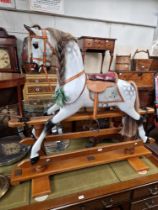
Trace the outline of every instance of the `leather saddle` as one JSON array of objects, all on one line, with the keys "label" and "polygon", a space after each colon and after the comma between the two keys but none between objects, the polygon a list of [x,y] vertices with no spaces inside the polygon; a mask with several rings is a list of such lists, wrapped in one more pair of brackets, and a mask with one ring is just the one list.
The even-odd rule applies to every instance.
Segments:
[{"label": "leather saddle", "polygon": [[114,72],[107,72],[109,73],[101,74],[87,74],[87,87],[90,91],[94,93],[94,103],[93,114],[93,118],[96,119],[98,104],[99,103],[98,98],[98,94],[103,92],[107,89],[106,88],[112,87],[117,85],[116,84],[118,77],[116,73]]}]

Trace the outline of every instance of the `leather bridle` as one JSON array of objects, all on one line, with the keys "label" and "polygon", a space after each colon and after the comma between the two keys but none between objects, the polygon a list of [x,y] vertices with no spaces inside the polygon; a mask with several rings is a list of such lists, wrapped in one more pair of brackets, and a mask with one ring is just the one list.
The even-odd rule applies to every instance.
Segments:
[{"label": "leather bridle", "polygon": [[[32,52],[29,54],[31,54],[30,59],[31,63],[33,63],[33,60],[41,61],[43,62],[42,67],[44,72],[45,72],[47,79],[47,80],[50,85],[49,81],[48,76],[46,63],[49,62],[51,65],[51,61],[47,59],[46,49],[47,43],[52,51],[52,57],[53,55],[57,56],[57,52],[56,50],[51,44],[48,39],[48,37],[46,31],[47,30],[42,29],[42,35],[40,36],[34,34],[30,34],[29,39],[30,39],[29,41],[30,45],[30,49],[32,49],[31,43],[32,45],[32,40],[33,38],[38,39],[42,39],[43,41],[44,48],[43,51],[43,58],[39,58],[33,57]],[[83,74],[85,74],[85,71],[83,70],[77,74],[61,82],[60,80],[59,71],[58,72],[59,67],[55,66],[52,66],[56,68],[56,70],[58,81],[60,86],[63,86],[68,83],[79,77]],[[85,83],[83,88],[78,97],[72,102],[69,103],[73,103],[78,100],[78,99],[82,94],[85,88],[86,84],[86,80],[85,78]]]},{"label": "leather bridle", "polygon": [[31,50],[30,55],[30,62],[33,63],[35,62],[33,62],[34,60],[41,61],[43,64],[42,65],[44,72],[45,72],[47,68],[46,63],[50,63],[50,67],[51,65],[51,61],[47,59],[46,48],[47,50],[46,45],[47,47],[47,43],[52,51],[52,55],[56,55],[56,51],[55,49],[50,43],[48,39],[48,37],[46,31],[47,30],[42,29],[42,35],[40,36],[34,34],[30,34],[29,39],[30,50],[31,48],[32,50],[32,40],[33,38],[38,39],[42,39],[43,41],[44,48],[43,51],[43,56],[44,57],[40,58],[33,57],[33,54]]}]

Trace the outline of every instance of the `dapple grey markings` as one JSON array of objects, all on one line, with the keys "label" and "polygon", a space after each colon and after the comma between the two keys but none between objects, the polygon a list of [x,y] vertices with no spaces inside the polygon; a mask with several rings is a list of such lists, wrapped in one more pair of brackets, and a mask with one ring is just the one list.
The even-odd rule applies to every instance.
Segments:
[{"label": "dapple grey markings", "polygon": [[[28,48],[31,47],[30,51],[32,52],[32,59],[37,58],[33,61],[39,66],[46,67],[48,62],[42,63],[45,54],[46,55],[45,59],[50,61],[52,60],[52,56],[56,56],[57,63],[55,63],[57,76],[57,81],[58,79],[56,90],[58,90],[59,95],[58,99],[62,99],[60,104],[56,102],[54,105],[47,110],[47,114],[50,115],[56,113],[46,124],[41,134],[34,144],[31,151],[31,162],[34,163],[38,161],[39,153],[42,143],[45,138],[50,127],[55,125],[79,111],[80,108],[85,107],[93,107],[93,101],[90,96],[94,94],[88,90],[86,83],[87,77],[84,71],[84,67],[81,53],[78,45],[75,38],[70,34],[54,29],[45,29],[45,34],[47,35],[45,38],[45,44],[42,38],[43,32],[43,28],[42,30],[25,26],[28,31],[30,36],[33,35],[28,44]],[[108,91],[108,95],[111,95],[114,99],[118,99],[117,95],[120,95],[122,100],[114,100],[110,102],[108,100],[108,106],[115,106],[125,113],[130,117],[124,119],[124,126],[128,124],[125,120],[134,121],[138,126],[138,128],[134,130],[132,129],[127,130],[122,128],[122,134],[127,136],[136,135],[137,130],[140,138],[146,143],[148,138],[145,133],[143,125],[140,114],[138,112],[138,94],[136,85],[132,82],[128,82],[123,80],[117,79],[116,88],[118,92],[114,91],[114,88],[111,88],[112,93],[110,93],[110,87],[99,95],[99,101],[102,102],[106,96]],[[35,43],[38,44],[38,48],[34,48]],[[98,106],[102,106],[101,102]],[[44,45],[46,49],[44,51]],[[46,50],[46,53],[43,52]],[[135,122],[139,122],[138,124]]]}]

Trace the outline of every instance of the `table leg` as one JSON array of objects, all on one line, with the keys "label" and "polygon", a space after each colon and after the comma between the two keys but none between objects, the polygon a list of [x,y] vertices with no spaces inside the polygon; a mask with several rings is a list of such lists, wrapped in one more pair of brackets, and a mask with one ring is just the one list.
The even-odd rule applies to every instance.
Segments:
[{"label": "table leg", "polygon": [[83,63],[85,63],[85,59],[86,51],[82,51],[82,55]]},{"label": "table leg", "polygon": [[103,65],[105,54],[105,52],[102,52],[102,56],[101,67],[100,73],[102,74],[103,72]]},{"label": "table leg", "polygon": [[18,111],[21,117],[22,115],[23,117],[23,108],[22,95],[22,89],[20,85],[18,85],[17,88],[18,104]]},{"label": "table leg", "polygon": [[110,54],[111,58],[110,59],[109,70],[110,72],[110,68],[112,63],[113,57],[113,53],[111,51]]}]

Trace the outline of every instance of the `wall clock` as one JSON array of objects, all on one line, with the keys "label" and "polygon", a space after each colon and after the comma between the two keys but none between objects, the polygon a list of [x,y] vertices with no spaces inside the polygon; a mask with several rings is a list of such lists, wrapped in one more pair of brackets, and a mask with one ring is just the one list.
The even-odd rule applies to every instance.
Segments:
[{"label": "wall clock", "polygon": [[0,72],[19,72],[19,66],[17,52],[17,40],[15,36],[9,35],[8,34],[4,28],[0,28]]}]

